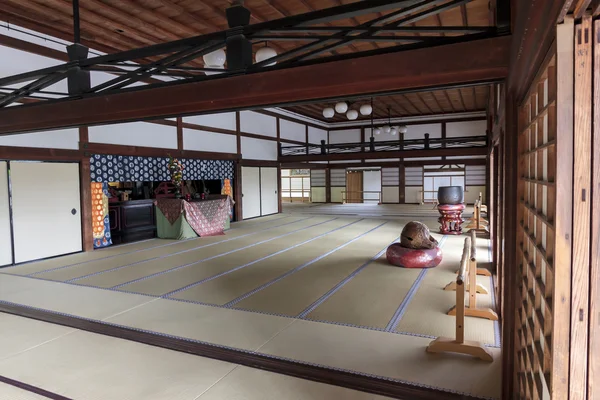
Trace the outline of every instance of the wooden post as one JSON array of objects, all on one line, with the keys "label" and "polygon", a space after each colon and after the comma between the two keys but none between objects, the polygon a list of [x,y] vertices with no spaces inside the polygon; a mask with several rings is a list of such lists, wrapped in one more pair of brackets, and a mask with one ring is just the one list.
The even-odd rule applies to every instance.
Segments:
[{"label": "wooden post", "polygon": [[571,305],[572,310],[571,319],[570,364],[570,399],[585,399],[587,391],[587,364],[588,342],[590,251],[590,211],[591,159],[592,143],[591,139],[592,109],[592,19],[591,15],[584,15],[581,24],[576,24],[575,37],[575,77],[574,154],[578,155],[574,159],[573,204],[573,230],[572,275],[571,286],[572,290]]},{"label": "wooden post", "polygon": [[465,294],[466,286],[465,284],[468,279],[468,266],[470,262],[471,244],[471,236],[465,239],[459,272],[456,282],[457,287],[456,294],[456,312],[455,339],[439,337],[430,343],[425,351],[433,353],[446,352],[452,352],[470,355],[481,359],[492,363],[493,359],[491,352],[480,342],[470,341],[465,341],[464,334],[464,327],[466,311],[465,304]]},{"label": "wooden post", "polygon": [[177,139],[177,149],[180,150],[184,150],[183,131],[183,118],[181,117],[177,117],[176,119]]},{"label": "wooden post", "polygon": [[326,203],[331,203],[331,170],[330,168],[326,168],[325,183],[326,199]]},{"label": "wooden post", "polygon": [[[80,211],[81,209],[82,237],[82,249],[84,252],[93,251],[93,225],[92,209],[91,186],[90,163],[90,157],[84,155],[80,162],[80,180],[81,202]],[[79,127],[79,138],[80,148],[83,143],[88,143],[88,126]]]}]

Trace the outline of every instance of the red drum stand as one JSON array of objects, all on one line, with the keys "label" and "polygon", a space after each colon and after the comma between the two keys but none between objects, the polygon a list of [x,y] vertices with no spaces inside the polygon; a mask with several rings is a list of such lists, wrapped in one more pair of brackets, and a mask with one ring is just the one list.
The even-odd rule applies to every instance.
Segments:
[{"label": "red drum stand", "polygon": [[440,233],[445,234],[459,235],[462,234],[462,229],[461,225],[464,221],[462,218],[462,213],[465,208],[465,204],[457,204],[453,205],[443,204],[437,206],[438,210],[441,215],[438,220],[441,224],[440,229]]}]

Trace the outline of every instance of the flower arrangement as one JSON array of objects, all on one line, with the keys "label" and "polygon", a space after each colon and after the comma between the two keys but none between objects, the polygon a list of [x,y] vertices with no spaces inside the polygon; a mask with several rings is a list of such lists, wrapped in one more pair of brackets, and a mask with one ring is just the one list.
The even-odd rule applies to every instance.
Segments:
[{"label": "flower arrangement", "polygon": [[183,172],[184,168],[182,163],[178,159],[174,158],[169,154],[169,161],[168,166],[170,173],[171,177],[171,181],[175,186],[178,192],[179,192],[182,185],[183,179]]}]

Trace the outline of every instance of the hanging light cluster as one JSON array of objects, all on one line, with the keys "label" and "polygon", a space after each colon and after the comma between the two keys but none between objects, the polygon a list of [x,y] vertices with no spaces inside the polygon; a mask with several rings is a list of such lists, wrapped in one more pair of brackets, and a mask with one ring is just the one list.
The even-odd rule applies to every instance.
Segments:
[{"label": "hanging light cluster", "polygon": [[347,102],[337,102],[334,107],[328,107],[323,109],[322,114],[325,118],[333,118],[336,112],[340,114],[345,114],[348,120],[355,120],[358,118],[359,114],[364,116],[371,115],[373,109],[370,104],[364,104],[360,106],[358,111],[354,109],[349,109],[350,107]]},{"label": "hanging light cluster", "polygon": [[385,134],[389,134],[393,136],[397,135],[399,133],[406,134],[408,130],[407,126],[403,125],[397,126],[392,126],[391,121],[391,111],[388,106],[388,123],[382,127],[378,127],[372,128],[375,135],[379,135],[383,132]]}]

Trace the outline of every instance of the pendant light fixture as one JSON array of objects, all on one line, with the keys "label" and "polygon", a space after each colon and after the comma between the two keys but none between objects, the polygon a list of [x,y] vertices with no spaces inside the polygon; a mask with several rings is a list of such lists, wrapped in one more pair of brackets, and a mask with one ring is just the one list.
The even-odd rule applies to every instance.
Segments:
[{"label": "pendant light fixture", "polygon": [[335,106],[335,111],[341,114],[346,113],[348,110],[348,104],[345,102],[338,102]]},{"label": "pendant light fixture", "polygon": [[[268,46],[267,42],[265,42],[265,47],[258,49],[255,55],[255,59],[256,63],[260,63],[261,62],[277,56],[277,52],[272,48]],[[266,64],[265,66],[272,66],[278,63],[275,60],[274,62]]]},{"label": "pendant light fixture", "polygon": [[[219,49],[212,52],[205,54],[203,57],[204,64],[206,68],[217,69],[222,70],[224,69],[224,65],[226,61],[226,54],[223,49]],[[217,71],[205,71],[205,74],[208,76],[213,75],[221,73]]]}]

